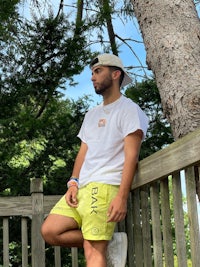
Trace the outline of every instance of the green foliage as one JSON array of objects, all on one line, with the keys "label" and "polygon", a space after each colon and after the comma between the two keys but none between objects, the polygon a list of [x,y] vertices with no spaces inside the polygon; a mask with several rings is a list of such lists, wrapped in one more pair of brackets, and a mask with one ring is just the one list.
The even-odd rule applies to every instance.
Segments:
[{"label": "green foliage", "polygon": [[13,169],[24,169],[29,167],[31,163],[38,154],[39,156],[41,152],[45,150],[45,146],[46,140],[40,140],[39,138],[36,140],[31,140],[28,144],[27,140],[23,140],[20,142],[16,144],[16,146],[15,150],[17,154],[16,154],[12,157],[8,163],[8,167],[12,168]]},{"label": "green foliage", "polygon": [[74,102],[67,100],[54,100],[48,106],[41,117],[35,119],[28,117],[22,121],[16,123],[15,128],[16,135],[13,135],[13,130],[2,132],[0,142],[1,150],[0,157],[1,161],[0,174],[0,183],[3,193],[9,187],[11,195],[22,194],[29,194],[29,180],[34,177],[39,178],[43,178],[45,183],[45,193],[52,194],[64,193],[66,186],[66,180],[71,174],[72,169],[75,156],[78,150],[79,140],[76,136],[79,130],[85,113],[88,108],[88,104],[81,100]]},{"label": "green foliage", "polygon": [[0,99],[1,103],[0,110],[0,188],[1,194],[22,195],[29,194],[29,179],[36,177],[43,178],[45,183],[45,193],[53,194],[64,193],[66,186],[66,179],[70,176],[75,155],[78,149],[79,141],[76,136],[80,127],[84,114],[88,107],[88,98],[82,99],[75,102],[62,99],[61,88],[65,89],[66,80],[73,85],[73,76],[80,73],[91,57],[90,52],[86,47],[87,40],[85,34],[86,24],[79,25],[78,32],[76,25],[63,14],[54,18],[51,11],[46,17],[35,18],[30,22],[21,19],[17,13],[16,1],[10,1],[5,16],[1,14],[0,19],[2,23],[0,34],[1,39],[0,66],[1,75],[0,82]]},{"label": "green foliage", "polygon": [[[63,14],[55,19],[51,15],[46,18],[36,19],[35,21],[22,23],[17,15],[12,17],[10,13],[7,20],[2,23],[0,34],[1,38],[0,67],[1,74],[0,83],[0,99],[1,103],[0,110],[0,187],[1,195],[30,195],[30,179],[36,177],[44,179],[44,194],[63,194],[66,190],[66,183],[71,174],[74,159],[79,147],[79,141],[76,136],[80,128],[84,114],[88,108],[88,98],[86,97],[75,102],[62,99],[61,88],[65,89],[66,79],[73,85],[73,75],[80,73],[91,57],[89,51],[85,47],[86,39],[84,35],[85,25],[74,34],[75,25],[69,22]],[[10,224],[13,228],[10,237],[10,261],[13,266],[20,266],[19,258],[21,258],[20,229],[16,229],[18,218],[12,218]]]},{"label": "green foliage", "polygon": [[27,111],[35,116],[39,116],[47,104],[51,97],[55,97],[59,96],[59,90],[64,84],[67,79],[72,81],[73,75],[78,74],[82,71],[88,60],[89,55],[89,51],[84,48],[86,40],[82,33],[78,36],[73,35],[74,26],[68,22],[68,21],[63,15],[54,20],[53,17],[45,18],[29,23],[22,24],[17,33],[13,38],[11,43],[5,43],[4,49],[1,55],[1,59],[3,68],[1,70],[2,74],[1,83],[1,100],[7,108],[0,111],[5,117],[13,116],[20,107],[20,104],[32,105],[34,101],[34,106]]},{"label": "green foliage", "polygon": [[148,117],[150,121],[146,139],[143,143],[141,148],[140,159],[142,159],[150,155],[159,150],[165,146],[173,142],[173,138],[169,124],[164,117],[162,109],[160,95],[154,79],[148,79],[136,84],[132,87],[129,87],[125,92],[126,96],[130,98],[135,102],[141,107]]},{"label": "green foliage", "polygon": [[18,16],[17,11],[17,7],[16,5],[21,1],[19,0],[1,0],[0,17],[0,37],[1,35],[0,40],[2,40],[3,35],[6,36],[5,32],[6,33],[8,33],[11,28],[14,27],[13,21],[14,22],[17,18]]},{"label": "green foliage", "polygon": [[[174,267],[179,267],[178,262],[177,256],[174,256]],[[192,267],[192,262],[189,258],[187,261],[187,267]],[[166,266],[164,262],[164,267]]]}]

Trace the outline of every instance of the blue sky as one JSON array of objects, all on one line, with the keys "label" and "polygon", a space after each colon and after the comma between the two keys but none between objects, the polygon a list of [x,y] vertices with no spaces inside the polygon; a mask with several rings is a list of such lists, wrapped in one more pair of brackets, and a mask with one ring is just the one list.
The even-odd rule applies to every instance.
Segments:
[{"label": "blue sky", "polygon": [[[84,95],[90,95],[92,100],[94,101],[94,105],[97,103],[101,102],[101,97],[94,92],[93,86],[91,80],[91,71],[87,65],[84,70],[81,74],[74,77],[78,84],[74,87],[67,87],[66,93],[66,97],[71,98],[76,100]],[[130,22],[127,26],[120,25],[118,28],[117,34],[124,38],[132,38],[142,42],[142,40],[136,20],[134,23]],[[126,45],[122,45],[120,48],[119,58],[120,57],[125,67],[135,66],[139,66],[140,64],[137,59],[132,52]],[[146,55],[145,48],[143,43],[131,42],[132,48],[137,55],[139,55],[139,58],[142,63],[142,65],[146,67]],[[144,76],[144,72],[139,68],[138,68],[132,73],[133,81],[138,73],[137,81],[142,79],[138,76]],[[94,48],[100,53],[105,53],[100,46]],[[146,73],[150,74],[152,73],[146,70]]]},{"label": "blue sky", "polygon": [[[125,25],[120,19],[115,18],[114,29],[119,36],[124,39],[133,39],[137,42],[129,41],[127,42],[131,47],[136,55],[138,56],[140,61],[141,61],[142,65],[146,67],[146,54],[144,44],[142,43],[142,39],[138,25],[136,19],[134,19]],[[76,100],[83,97],[85,95],[89,95],[93,102],[91,106],[95,105],[101,102],[101,97],[95,93],[92,85],[91,78],[91,72],[88,66],[86,66],[83,72],[79,75],[74,76],[74,79],[77,84],[76,86],[70,87],[68,83],[66,83],[66,90],[61,92],[65,93],[65,97]],[[121,43],[119,56],[122,60],[125,67],[136,66],[140,66],[140,63],[129,48],[125,45]],[[32,10],[30,9],[31,5],[30,6],[31,0],[27,0],[20,9],[25,18],[31,19],[31,12],[36,10],[34,6],[32,6]],[[58,0],[48,0],[53,6],[54,14],[57,15],[58,8],[60,1]],[[75,14],[76,8],[64,7],[66,13],[70,11],[70,15],[72,19]],[[101,46],[97,44],[92,46],[92,50],[100,53],[104,52]],[[140,68],[134,69],[133,77],[134,80],[136,74],[144,76],[144,72]],[[41,14],[45,14],[48,6],[48,4],[42,4],[40,10]],[[68,4],[69,5],[76,1],[69,0],[64,2]],[[109,40],[108,39],[106,33],[105,34],[105,39]],[[38,9],[37,11],[38,16],[40,15]],[[41,1],[41,3],[45,3],[45,1]],[[152,72],[148,72],[149,76]],[[120,42],[117,43],[120,44]]]},{"label": "blue sky", "polygon": [[[95,93],[92,85],[91,78],[91,71],[87,65],[84,70],[80,75],[74,76],[74,79],[77,84],[76,86],[70,87],[66,82],[66,90],[64,91],[65,97],[76,100],[83,97],[85,95],[89,95],[93,101],[92,106],[97,104],[101,102],[101,97]],[[142,42],[142,39],[136,18],[125,25],[124,25],[120,19],[115,19],[114,30],[117,29],[116,33],[122,38],[126,39],[127,38],[131,38],[138,41]],[[119,56],[122,60],[125,67],[134,66],[139,66],[140,64],[129,48],[125,45],[120,45],[120,51]],[[143,66],[146,66],[146,52],[143,43],[133,42],[129,42],[129,44],[134,51],[134,52],[139,58]],[[31,14],[30,5],[31,0],[27,0],[20,9],[23,15],[27,18],[31,18]],[[48,2],[52,4],[53,8],[55,14],[57,14],[58,6],[61,0],[49,0]],[[41,0],[41,6],[40,11],[43,15],[46,12],[48,4],[43,4],[47,2],[45,0]],[[133,80],[135,79],[135,74],[143,76],[145,73],[138,68],[134,69]],[[99,53],[103,53],[102,48],[98,45],[94,45],[92,50],[99,51]],[[65,7],[66,11],[69,11],[70,9],[69,5],[77,1],[69,0],[65,2],[68,6]],[[72,8],[70,16],[74,16],[76,9]],[[200,13],[200,4],[197,9],[199,15]],[[149,76],[153,74],[149,71],[146,72]],[[137,77],[137,80],[141,80],[142,78]],[[32,9],[35,10],[35,8]]]}]

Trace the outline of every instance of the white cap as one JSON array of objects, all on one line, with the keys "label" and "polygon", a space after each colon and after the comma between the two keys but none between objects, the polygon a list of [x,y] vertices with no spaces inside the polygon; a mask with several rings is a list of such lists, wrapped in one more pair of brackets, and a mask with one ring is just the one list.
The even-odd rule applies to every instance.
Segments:
[{"label": "white cap", "polygon": [[95,67],[100,65],[105,66],[110,66],[119,67],[124,73],[124,78],[122,82],[121,87],[123,87],[132,82],[132,80],[125,70],[121,60],[120,59],[120,58],[112,54],[103,54],[99,55],[91,61],[90,66],[91,69]]}]

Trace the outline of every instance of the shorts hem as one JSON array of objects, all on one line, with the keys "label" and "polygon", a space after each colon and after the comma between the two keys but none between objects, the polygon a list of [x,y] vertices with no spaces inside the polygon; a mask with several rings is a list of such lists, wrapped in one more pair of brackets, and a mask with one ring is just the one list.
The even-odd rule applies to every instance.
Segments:
[{"label": "shorts hem", "polygon": [[83,236],[84,240],[93,241],[110,241],[112,238],[112,236],[104,236],[102,237],[103,236],[99,237],[95,236],[97,237],[93,236],[95,237],[87,236]]}]

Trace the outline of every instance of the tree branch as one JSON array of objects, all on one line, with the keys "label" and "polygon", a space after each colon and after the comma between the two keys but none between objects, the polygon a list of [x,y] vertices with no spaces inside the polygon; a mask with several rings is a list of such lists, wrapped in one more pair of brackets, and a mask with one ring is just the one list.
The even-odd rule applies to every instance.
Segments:
[{"label": "tree branch", "polygon": [[60,0],[59,9],[57,13],[56,18],[58,17],[63,10],[64,0]]}]

